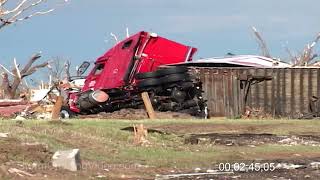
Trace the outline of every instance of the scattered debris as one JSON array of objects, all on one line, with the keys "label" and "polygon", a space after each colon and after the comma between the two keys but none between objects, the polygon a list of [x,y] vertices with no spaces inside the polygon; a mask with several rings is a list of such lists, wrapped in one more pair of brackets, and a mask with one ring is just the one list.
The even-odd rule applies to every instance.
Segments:
[{"label": "scattered debris", "polygon": [[310,162],[311,168],[316,169],[320,169],[320,162],[312,162],[311,164]]},{"label": "scattered debris", "polygon": [[72,171],[76,171],[81,169],[81,163],[80,154],[80,150],[78,149],[74,149],[70,150],[60,151],[55,152],[52,158],[52,163],[53,167],[59,167]]},{"label": "scattered debris", "polygon": [[150,143],[147,139],[148,132],[145,128],[143,124],[139,124],[138,126],[133,125],[134,129],[134,136],[133,143],[136,145],[140,145],[145,146],[150,144]]},{"label": "scattered debris", "polygon": [[272,117],[272,115],[271,114],[264,111],[263,108],[251,108],[247,106],[244,113],[242,117],[245,118],[251,118],[266,119],[271,119]]},{"label": "scattered debris", "polygon": [[13,174],[14,173],[20,176],[21,177],[27,176],[32,177],[35,175],[29,173],[25,171],[20,170],[15,168],[10,168],[8,171],[8,172]]},{"label": "scattered debris", "polygon": [[196,172],[200,172],[201,170],[201,168],[195,168],[194,171]]},{"label": "scattered debris", "polygon": [[25,101],[21,99],[17,100],[5,99],[1,100],[0,101],[0,113],[1,117],[8,118],[13,118],[17,115],[16,114],[23,112],[26,109],[28,102]]},{"label": "scattered debris", "polygon": [[299,165],[288,163],[278,163],[276,166],[277,169],[286,169],[290,170],[293,169],[306,168],[306,165]]},{"label": "scattered debris", "polygon": [[17,116],[16,116],[15,120],[21,121],[26,120],[26,118],[20,115],[19,115]]},{"label": "scattered debris", "polygon": [[[152,133],[165,134],[171,134],[171,133],[155,129],[143,127],[147,130],[148,133]],[[124,131],[129,131],[134,132],[134,127],[132,126],[128,127],[127,127],[120,129]]]},{"label": "scattered debris", "polygon": [[303,145],[316,146],[320,146],[320,142],[319,141],[315,141],[318,139],[313,140],[309,138],[304,137],[306,136],[299,137],[295,136],[291,136],[291,137],[286,138],[279,141],[277,141],[281,144],[292,146],[293,145]]},{"label": "scattered debris", "polygon": [[212,173],[194,173],[182,174],[178,174],[162,175],[157,175],[155,178],[155,180],[166,180],[176,178],[185,178],[197,176],[202,176],[215,175],[219,175],[234,174],[233,172],[214,172]]},{"label": "scattered debris", "polygon": [[186,137],[185,138],[185,144],[204,144],[232,146],[245,146],[254,147],[268,143],[272,144],[290,145],[289,146],[295,145],[318,146],[320,146],[320,141],[319,137],[315,136],[308,136],[304,135],[296,136],[279,136],[272,134],[225,134],[212,133],[208,134],[192,134]]},{"label": "scattered debris", "polygon": [[145,107],[146,110],[148,114],[149,118],[153,120],[157,118],[156,117],[154,109],[149,96],[148,92],[145,92],[141,93],[141,96],[143,100]]},{"label": "scattered debris", "polygon": [[0,133],[0,138],[7,138],[9,133]]},{"label": "scattered debris", "polygon": [[218,171],[216,170],[208,169],[206,172],[209,173],[213,173]]}]

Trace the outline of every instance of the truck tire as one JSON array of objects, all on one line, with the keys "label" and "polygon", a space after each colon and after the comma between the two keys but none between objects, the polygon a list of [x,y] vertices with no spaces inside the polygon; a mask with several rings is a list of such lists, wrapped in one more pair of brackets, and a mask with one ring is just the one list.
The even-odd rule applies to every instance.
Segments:
[{"label": "truck tire", "polygon": [[145,79],[139,82],[138,85],[139,88],[143,88],[153,86],[158,86],[162,84],[162,81],[160,79],[156,78],[148,78],[150,79]]},{"label": "truck tire", "polygon": [[183,81],[190,81],[191,79],[189,75],[187,74],[173,74],[160,78],[160,80],[163,84],[176,82]]},{"label": "truck tire", "polygon": [[159,76],[163,76],[167,75],[174,74],[184,73],[188,71],[188,68],[184,66],[174,66],[170,67],[162,67],[160,68],[156,71]]},{"label": "truck tire", "polygon": [[142,79],[153,78],[158,77],[158,75],[157,71],[152,72],[140,73],[136,75],[136,79],[141,80]]},{"label": "truck tire", "polygon": [[72,112],[68,106],[62,106],[60,112],[60,118],[63,119],[68,119],[72,118],[76,116],[76,112],[75,114],[73,111]]},{"label": "truck tire", "polygon": [[150,78],[155,78],[164,76],[172,74],[175,74],[184,73],[188,71],[188,68],[183,66],[174,66],[172,67],[162,67],[157,70],[152,72],[140,73],[136,75],[136,79],[140,80]]}]

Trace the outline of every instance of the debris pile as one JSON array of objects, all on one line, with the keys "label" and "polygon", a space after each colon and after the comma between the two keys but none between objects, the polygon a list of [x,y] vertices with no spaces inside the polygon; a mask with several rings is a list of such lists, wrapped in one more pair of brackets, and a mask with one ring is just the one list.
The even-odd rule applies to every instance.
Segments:
[{"label": "debris pile", "polygon": [[147,139],[148,134],[148,130],[146,129],[145,128],[143,124],[140,124],[136,126],[135,125],[133,126],[134,130],[134,134],[133,143],[136,145],[146,146],[150,144],[150,143]]},{"label": "debris pile", "polygon": [[299,145],[320,147],[320,139],[315,136],[299,135],[301,136],[280,136],[273,134],[223,134],[211,133],[209,134],[192,134],[189,136],[185,137],[185,144],[192,144],[213,145],[236,146],[245,146],[254,147],[265,144],[277,144],[285,146],[294,146]]},{"label": "debris pile", "polygon": [[265,119],[271,119],[272,117],[273,116],[269,113],[265,112],[263,108],[252,108],[248,106],[247,105],[244,115],[241,117],[246,118],[250,118]]},{"label": "debris pile", "polygon": [[320,146],[320,142],[319,141],[311,140],[310,140],[306,138],[294,136],[292,136],[287,138],[286,138],[279,141],[280,144],[291,146],[298,145],[317,146]]},{"label": "debris pile", "polygon": [[28,102],[25,101],[21,99],[17,100],[5,99],[1,100],[0,101],[0,114],[2,118],[12,118],[16,116],[19,113],[23,112],[28,106]]}]

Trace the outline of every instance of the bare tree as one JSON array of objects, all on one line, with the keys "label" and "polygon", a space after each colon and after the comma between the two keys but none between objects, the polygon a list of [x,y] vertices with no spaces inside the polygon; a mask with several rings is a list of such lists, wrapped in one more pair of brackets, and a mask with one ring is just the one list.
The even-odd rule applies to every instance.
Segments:
[{"label": "bare tree", "polygon": [[264,40],[258,31],[255,27],[252,27],[252,29],[256,38],[260,48],[262,52],[262,55],[269,58],[273,58],[272,57],[269,51],[265,41]]},{"label": "bare tree", "polygon": [[70,67],[71,63],[70,61],[65,59],[66,58],[58,57],[54,57],[51,62],[49,68],[50,73],[49,74],[51,77],[53,82],[56,83],[63,80],[70,80]]},{"label": "bare tree", "polygon": [[[41,4],[45,4],[47,0],[15,0],[17,1],[9,0],[0,0],[0,29],[1,29],[11,24],[13,24],[19,21],[23,21],[31,18],[35,16],[42,15],[43,15],[51,12],[55,10],[53,8],[44,10],[40,10],[38,11],[34,9],[38,9]],[[63,1],[67,2],[67,0]],[[14,4],[14,2],[16,3],[18,4]]]},{"label": "bare tree", "polygon": [[318,54],[314,53],[314,49],[318,42],[319,42],[320,38],[320,33],[318,33],[316,37],[312,42],[307,44],[303,50],[302,53],[299,54],[298,57],[294,56],[293,59],[296,60],[293,66],[305,66],[309,65],[312,61],[313,60],[317,57],[318,57]]},{"label": "bare tree", "polygon": [[[3,70],[2,75],[1,73],[2,78],[2,82],[1,85],[3,89],[5,98],[9,98],[11,99],[16,97],[16,93],[23,79],[24,78],[31,75],[37,71],[38,69],[43,68],[48,66],[49,62],[45,62],[40,64],[34,65],[35,62],[41,57],[41,53],[36,53],[30,58],[28,62],[22,69],[22,70],[19,69],[19,65],[16,64],[15,59],[14,61],[15,65],[11,72],[6,68],[2,65],[1,66]],[[9,78],[9,75],[13,76],[11,77],[13,78]]]}]

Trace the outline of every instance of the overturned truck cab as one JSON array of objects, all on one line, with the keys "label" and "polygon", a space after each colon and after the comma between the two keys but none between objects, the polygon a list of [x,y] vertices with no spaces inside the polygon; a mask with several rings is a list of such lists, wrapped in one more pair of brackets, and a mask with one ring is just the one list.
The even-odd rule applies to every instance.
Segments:
[{"label": "overturned truck cab", "polygon": [[[202,96],[202,85],[197,75],[197,71],[191,67],[184,66],[183,62],[190,62],[197,49],[161,37],[154,33],[150,33],[142,31],[118,43],[95,61],[95,66],[86,78],[84,85],[80,92],[71,93],[69,97],[69,107],[70,112],[84,114],[89,114],[103,112],[112,112],[124,108],[136,108],[144,106],[140,94],[143,92],[148,92],[150,99],[155,110],[162,111],[186,112],[196,116],[207,117],[207,112],[206,103]],[[180,64],[176,67],[172,64]]]}]

